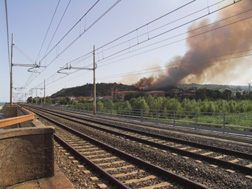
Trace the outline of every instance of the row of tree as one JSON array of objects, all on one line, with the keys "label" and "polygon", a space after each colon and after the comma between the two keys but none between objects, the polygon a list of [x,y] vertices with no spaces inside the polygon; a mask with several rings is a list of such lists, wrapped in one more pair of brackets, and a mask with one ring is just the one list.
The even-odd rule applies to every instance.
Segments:
[{"label": "row of tree", "polygon": [[[102,111],[105,107],[106,109],[127,110],[139,110],[143,109],[145,112],[149,112],[150,110],[173,111],[180,111],[201,112],[211,112],[224,113],[222,112],[229,113],[239,113],[252,112],[252,101],[248,100],[218,100],[217,101],[201,100],[196,101],[195,99],[189,100],[191,99],[184,99],[181,101],[178,99],[166,97],[161,97],[155,98],[151,96],[143,96],[145,97],[132,98],[131,100],[122,102],[104,101],[105,102],[99,101],[97,103],[97,109]],[[93,108],[93,102],[85,102],[83,103],[75,103],[72,105],[82,108],[86,107]]]},{"label": "row of tree", "polygon": [[[25,102],[30,103],[34,103],[41,104],[42,103],[43,105],[44,101],[44,98],[37,97],[33,98],[32,97],[28,97],[27,101]],[[45,104],[51,104],[56,102],[54,101],[49,97],[46,97],[45,100]]]},{"label": "row of tree", "polygon": [[[230,99],[237,100],[235,99],[242,100],[252,100],[252,92],[248,93],[249,92],[240,92],[232,93],[232,91],[228,89],[223,90],[225,91],[216,90],[208,89],[204,88],[202,89],[198,89],[195,93],[195,95],[189,96],[189,97],[185,95],[182,94],[178,97],[176,97],[174,92],[171,90],[165,92],[165,96],[167,97],[181,99],[179,100],[186,98],[198,100],[212,100],[210,101],[217,100],[232,100]],[[139,92],[137,93],[129,93],[125,95],[125,100],[129,100],[128,101],[133,98],[135,98],[147,96],[147,94],[143,92]]]}]

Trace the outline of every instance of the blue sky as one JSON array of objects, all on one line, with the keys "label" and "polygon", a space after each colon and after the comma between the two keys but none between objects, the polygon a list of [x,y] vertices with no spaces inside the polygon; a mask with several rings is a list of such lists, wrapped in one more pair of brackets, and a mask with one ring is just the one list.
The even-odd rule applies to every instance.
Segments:
[{"label": "blue sky", "polygon": [[[63,88],[78,86],[88,83],[92,83],[92,71],[86,71],[66,70],[70,75],[56,73],[60,67],[65,67],[66,63],[88,53],[92,52],[93,45],[98,48],[115,39],[131,31],[135,31],[121,39],[96,51],[97,68],[96,72],[97,82],[119,82],[127,84],[131,84],[136,82],[141,78],[145,76],[158,75],[165,67],[174,56],[183,55],[186,51],[188,47],[184,39],[187,37],[186,33],[191,23],[185,25],[153,39],[147,40],[158,34],[176,27],[215,10],[234,1],[228,0],[224,1],[220,0],[197,0],[157,21],[145,26],[138,30],[136,29],[157,18],[192,1],[190,0],[173,0],[169,1],[165,0],[122,0],[110,11],[85,32],[83,31],[88,28],[108,9],[118,1],[114,0],[101,0],[97,4],[77,26],[54,48],[57,43],[96,1],[92,0],[86,1],[76,0],[72,0],[50,46],[48,47],[50,41],[65,9],[69,1],[67,0],[61,0],[45,41],[40,54],[39,53],[41,46],[57,4],[59,0],[7,0],[8,7],[9,27],[9,34],[14,33],[14,64],[31,64],[40,63],[42,67],[36,70],[41,74],[28,72],[28,68],[15,66],[13,69],[14,91],[14,101],[23,100],[25,96],[30,96],[32,88],[43,88],[43,82],[46,81],[46,95],[50,95]],[[0,1],[0,24],[1,28],[0,33],[0,60],[1,64],[0,75],[1,86],[0,101],[9,101],[9,85],[10,71],[9,67],[7,46],[4,1]],[[247,71],[232,80],[220,82],[212,81],[208,83],[247,85],[251,78],[250,77],[251,72]],[[79,67],[91,67],[92,63],[92,53],[86,57],[71,63],[72,66]],[[215,21],[217,14],[211,14],[207,17],[212,21]],[[75,38],[79,39],[63,52],[62,52]],[[205,9],[197,14],[186,16],[200,9]],[[37,90],[39,96],[43,96],[43,90]],[[44,58],[47,48],[52,51]],[[173,23],[173,21],[184,16],[185,18]],[[206,7],[218,2],[221,2],[216,6]],[[36,90],[33,89],[33,97],[36,94]],[[167,46],[159,48],[162,44]],[[82,36],[78,38],[78,36],[84,32]],[[17,89],[22,87],[25,89]]]}]

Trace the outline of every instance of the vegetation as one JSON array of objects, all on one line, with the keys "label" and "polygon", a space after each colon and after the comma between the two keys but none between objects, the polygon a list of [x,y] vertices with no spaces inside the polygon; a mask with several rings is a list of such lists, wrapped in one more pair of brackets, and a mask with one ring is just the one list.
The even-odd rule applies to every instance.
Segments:
[{"label": "vegetation", "polygon": [[[73,96],[77,97],[82,96],[93,96],[93,84],[87,84],[85,85],[71,88],[63,89],[51,95],[52,98],[61,97]],[[132,91],[130,90],[136,91],[139,89],[131,85],[127,85],[114,83],[99,83],[97,84],[96,85],[96,92],[97,96],[111,96],[112,88],[113,90],[124,91]]]},{"label": "vegetation", "polygon": [[[143,114],[151,119],[170,119],[170,121],[174,119],[174,115],[176,114],[176,121],[183,123],[185,120],[195,124],[197,122],[223,125],[227,124],[245,126],[251,125],[252,120],[251,115],[241,115],[240,113],[252,114],[252,92],[249,93],[241,91],[235,93],[227,88],[221,90],[202,88],[197,90],[194,96],[183,96],[175,97],[175,93],[170,88],[165,91],[165,97],[152,97],[132,86],[113,83],[108,84],[102,83],[97,85],[97,96],[111,96],[112,90],[117,91],[139,91],[134,93],[129,93],[125,95],[125,102],[120,102],[119,100],[109,101],[97,101],[97,111],[119,114],[125,114],[135,116],[139,116]],[[93,102],[85,100],[78,102],[72,102],[68,96],[92,96],[93,84],[88,84],[83,86],[67,89],[63,89],[50,97],[62,97],[57,102],[57,103],[66,107],[70,107],[79,109],[83,109],[91,111],[93,108]],[[56,103],[56,98],[52,99],[46,96],[46,104]],[[31,96],[26,100],[29,104],[31,101]],[[43,98],[38,99],[38,103],[43,102]],[[239,118],[243,116],[243,120]]]},{"label": "vegetation", "polygon": [[[33,98],[32,100],[32,97],[28,97],[27,102],[28,103],[32,103],[30,102],[41,104],[41,100],[43,104],[44,102],[44,98]],[[45,104],[52,104],[53,103],[50,97],[47,96],[45,99]]]},{"label": "vegetation", "polygon": [[[251,116],[252,110],[252,100],[221,100],[211,101],[207,100],[183,99],[182,101],[178,99],[166,97],[161,97],[155,98],[151,96],[145,96],[143,97],[133,98],[129,101],[122,102],[104,101],[105,102],[99,101],[97,103],[97,112],[105,112],[111,114],[120,114],[134,116],[139,116],[143,115],[144,117],[154,121],[158,119],[161,121],[169,122],[173,125],[175,117],[175,123],[199,125],[204,125],[204,126],[213,124],[216,126],[218,125],[223,127],[229,125],[233,126],[237,126],[252,127],[252,120]],[[81,103],[76,103],[67,107],[91,111],[93,108],[93,102],[87,102]]]},{"label": "vegetation", "polygon": [[[218,101],[200,100],[196,101],[195,99],[189,100],[191,99],[184,99],[181,101],[178,99],[166,97],[159,97],[155,98],[151,96],[145,96],[143,97],[133,98],[129,101],[120,102],[106,101],[97,101],[97,108],[100,109],[106,108],[109,109],[133,109],[138,110],[142,109],[149,113],[149,110],[170,111],[183,111],[198,112],[198,113],[202,112],[231,113],[241,113],[252,112],[252,100],[216,100]],[[86,101],[81,103],[73,103],[73,105],[80,107],[93,107],[93,102]]]}]

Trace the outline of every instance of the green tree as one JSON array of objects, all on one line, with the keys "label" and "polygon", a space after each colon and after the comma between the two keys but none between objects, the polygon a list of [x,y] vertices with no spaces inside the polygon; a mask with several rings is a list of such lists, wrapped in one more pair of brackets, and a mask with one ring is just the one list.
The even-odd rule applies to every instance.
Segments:
[{"label": "green tree", "polygon": [[209,101],[206,100],[202,101],[200,108],[200,111],[203,112],[208,112],[208,102]]},{"label": "green tree", "polygon": [[196,98],[197,100],[201,99],[202,100],[206,100],[207,98],[206,91],[205,87],[204,89],[200,89],[196,91]]},{"label": "green tree", "polygon": [[98,101],[96,104],[98,112],[99,111],[103,111],[104,105],[101,101]]},{"label": "green tree", "polygon": [[167,110],[182,111],[182,106],[178,99],[172,98],[173,99],[167,98],[163,101],[163,109],[166,108]]},{"label": "green tree", "polygon": [[140,97],[136,99],[138,100],[137,101],[135,107],[135,108],[139,110],[146,110],[143,112],[148,113],[149,111],[149,107],[144,98]]},{"label": "green tree", "polygon": [[123,104],[123,108],[126,109],[131,110],[132,108],[132,107],[129,101],[125,101]]},{"label": "green tree", "polygon": [[51,98],[47,96],[45,99],[45,103],[48,104],[52,104],[52,102]]},{"label": "green tree", "polygon": [[209,113],[215,112],[215,106],[213,102],[208,102],[208,108],[207,112],[211,112]]},{"label": "green tree", "polygon": [[170,90],[165,93],[165,97],[175,98],[173,97],[175,97],[175,93],[171,90]]},{"label": "green tree", "polygon": [[243,99],[243,95],[239,92],[236,92],[236,99]]},{"label": "green tree", "polygon": [[135,105],[136,106],[137,99],[135,98],[131,98],[133,99],[129,99],[131,100],[129,101],[133,109],[136,109]]},{"label": "green tree", "polygon": [[107,108],[114,108],[114,104],[112,100],[109,100],[107,103]]},{"label": "green tree", "polygon": [[65,98],[61,98],[60,101],[61,106],[62,105],[66,105],[67,103],[67,99]]},{"label": "green tree", "polygon": [[237,109],[237,106],[236,101],[232,100],[230,101],[229,102],[229,109],[231,113],[236,113]]},{"label": "green tree", "polygon": [[31,103],[32,101],[32,97],[28,97],[27,99],[27,103]]},{"label": "green tree", "polygon": [[227,89],[225,89],[223,93],[225,99],[228,100],[231,98],[232,92],[231,90]]}]

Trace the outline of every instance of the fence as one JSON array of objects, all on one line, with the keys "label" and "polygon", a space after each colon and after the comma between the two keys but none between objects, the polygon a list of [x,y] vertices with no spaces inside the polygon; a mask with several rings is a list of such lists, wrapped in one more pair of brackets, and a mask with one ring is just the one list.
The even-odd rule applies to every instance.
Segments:
[{"label": "fence", "polygon": [[[213,127],[217,128],[238,130],[245,131],[252,131],[252,114],[237,114],[231,113],[203,112],[182,111],[164,110],[151,110],[127,109],[104,108],[96,110],[97,114],[100,114],[114,116],[119,116],[131,119],[136,119],[142,121],[150,121],[158,123],[166,123],[172,125],[180,125],[201,126]],[[54,108],[57,108],[75,110],[92,113],[93,111],[93,107],[75,106],[69,105],[67,106],[58,106]]]}]

